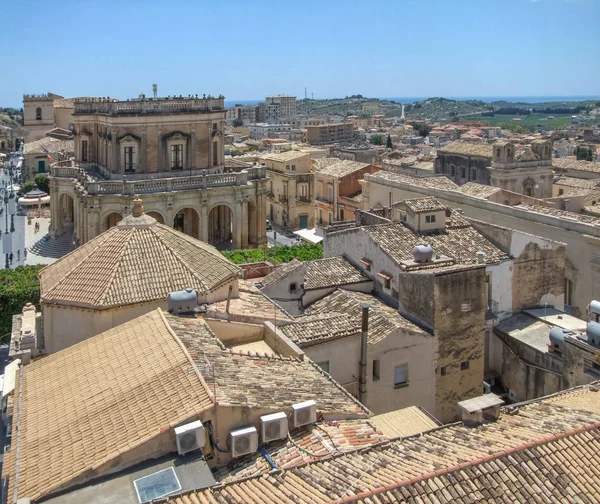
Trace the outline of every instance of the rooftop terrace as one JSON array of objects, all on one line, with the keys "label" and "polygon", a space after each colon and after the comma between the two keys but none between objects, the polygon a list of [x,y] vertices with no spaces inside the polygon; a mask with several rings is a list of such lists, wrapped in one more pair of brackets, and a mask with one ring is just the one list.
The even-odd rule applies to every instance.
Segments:
[{"label": "rooftop terrace", "polygon": [[74,115],[98,114],[107,115],[160,115],[202,113],[224,110],[224,96],[214,97],[204,95],[201,99],[196,95],[190,95],[186,97],[144,98],[123,101],[109,98],[84,98],[76,99]]}]

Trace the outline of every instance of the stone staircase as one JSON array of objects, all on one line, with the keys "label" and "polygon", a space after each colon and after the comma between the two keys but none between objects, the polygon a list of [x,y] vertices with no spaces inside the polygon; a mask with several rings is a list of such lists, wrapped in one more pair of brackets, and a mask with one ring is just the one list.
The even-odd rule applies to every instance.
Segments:
[{"label": "stone staircase", "polygon": [[72,233],[66,233],[54,239],[47,235],[42,237],[32,246],[28,250],[27,264],[46,264],[62,257],[70,252],[74,249],[72,242],[73,238]]}]

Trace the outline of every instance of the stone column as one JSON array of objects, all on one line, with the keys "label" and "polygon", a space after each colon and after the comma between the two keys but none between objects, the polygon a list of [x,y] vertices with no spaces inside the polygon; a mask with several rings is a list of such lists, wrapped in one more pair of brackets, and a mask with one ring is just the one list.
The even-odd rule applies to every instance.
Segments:
[{"label": "stone column", "polygon": [[242,230],[243,222],[242,218],[243,211],[242,209],[243,201],[236,201],[236,203],[234,206],[234,217],[233,244],[233,248],[237,250],[242,248]]},{"label": "stone column", "polygon": [[264,194],[259,194],[257,198],[257,215],[258,219],[256,240],[259,246],[263,245],[267,243],[266,230],[266,212],[267,214],[266,205],[266,198]]},{"label": "stone column", "polygon": [[190,150],[189,148],[190,156],[189,167],[194,169],[197,168],[196,155],[196,136],[195,129],[191,124],[190,131],[191,131],[190,138],[189,143],[190,141]]},{"label": "stone column", "polygon": [[[169,163],[164,167],[163,158],[163,142],[164,142],[162,130],[161,128],[158,129],[157,144],[157,171],[160,172],[165,171],[169,171]],[[168,224],[172,227],[173,223]]]},{"label": "stone column", "polygon": [[241,233],[241,248],[248,248],[249,239],[248,218],[248,203],[246,198],[244,195],[244,200],[240,201],[241,227],[240,225]]},{"label": "stone column", "polygon": [[122,168],[119,166],[118,161],[119,155],[118,157],[118,152],[117,129],[113,128],[111,131],[111,143],[112,147],[110,167],[110,171],[113,173],[122,173]]},{"label": "stone column", "polygon": [[208,243],[209,231],[209,225],[208,218],[209,212],[207,204],[201,204],[200,215],[200,222],[199,224],[200,228],[199,237],[201,241]]},{"label": "stone column", "polygon": [[138,167],[136,167],[136,171],[138,171],[141,173],[145,173],[148,171],[147,164],[147,130],[144,126],[141,131],[141,136],[140,151],[138,157]]}]

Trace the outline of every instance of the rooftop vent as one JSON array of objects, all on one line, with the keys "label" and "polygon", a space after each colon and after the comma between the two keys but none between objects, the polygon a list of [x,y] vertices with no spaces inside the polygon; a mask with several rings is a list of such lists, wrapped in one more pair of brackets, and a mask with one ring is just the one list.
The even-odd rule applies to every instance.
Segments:
[{"label": "rooftop vent", "polygon": [[414,248],[414,261],[417,263],[426,263],[431,261],[433,254],[433,248],[431,243],[427,245],[419,245]]},{"label": "rooftop vent", "polygon": [[458,405],[462,412],[462,420],[465,425],[470,426],[476,426],[481,424],[485,421],[495,421],[499,417],[500,407],[505,403],[502,399],[493,393],[489,393],[478,397],[459,402]]},{"label": "rooftop vent", "polygon": [[479,264],[483,264],[485,261],[486,254],[484,251],[480,250],[476,253],[477,263]]},{"label": "rooftop vent", "polygon": [[189,288],[184,290],[169,293],[167,300],[167,308],[169,313],[179,314],[188,313],[193,313],[198,304],[197,292],[193,289]]}]

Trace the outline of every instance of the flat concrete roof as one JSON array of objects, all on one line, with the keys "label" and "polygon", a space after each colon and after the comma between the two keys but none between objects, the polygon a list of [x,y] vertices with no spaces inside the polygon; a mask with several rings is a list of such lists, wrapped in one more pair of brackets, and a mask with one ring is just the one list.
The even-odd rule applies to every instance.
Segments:
[{"label": "flat concrete roof", "polygon": [[549,333],[552,325],[539,320],[525,313],[520,313],[501,322],[497,325],[497,329],[503,333],[524,343],[543,353],[548,352]]},{"label": "flat concrete roof", "polygon": [[545,321],[555,326],[574,331],[578,331],[585,332],[587,327],[586,321],[557,310],[553,308],[538,308],[536,309],[524,310],[524,312],[542,321]]}]

